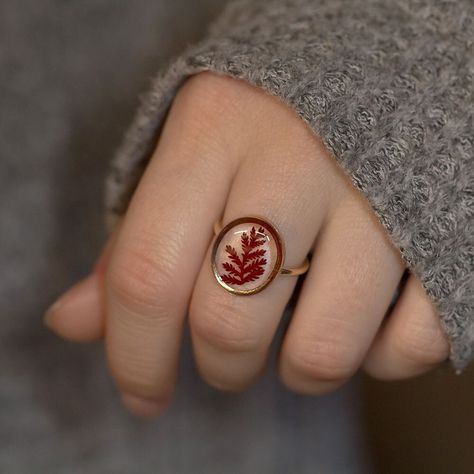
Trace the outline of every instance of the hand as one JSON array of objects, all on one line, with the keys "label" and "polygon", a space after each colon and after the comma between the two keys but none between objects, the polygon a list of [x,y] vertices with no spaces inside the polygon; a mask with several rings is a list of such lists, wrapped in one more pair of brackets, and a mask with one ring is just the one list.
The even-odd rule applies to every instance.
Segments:
[{"label": "hand", "polygon": [[188,80],[175,99],[157,147],[119,227],[110,240],[93,273],[63,296],[47,314],[47,324],[60,335],[71,340],[91,341],[104,336],[110,369],[129,409],[142,416],[158,415],[173,398],[183,328],[188,314],[195,358],[202,377],[213,386],[223,390],[242,390],[256,381],[264,368],[275,331],[295,285],[296,277],[278,276],[264,291],[247,297],[230,294],[217,284],[210,267],[210,248],[214,222],[223,216],[223,224],[246,215],[262,215],[277,226],[286,244],[286,266],[298,266],[310,252],[313,259],[281,350],[278,369],[282,380],[293,391],[317,395],[336,389],[362,366],[373,376],[384,379],[398,379],[423,373],[448,357],[449,347],[433,307],[416,278],[410,275],[401,297],[385,323],[381,325],[406,266],[363,196],[356,190],[317,137],[293,111],[273,97],[245,83],[205,72]]}]

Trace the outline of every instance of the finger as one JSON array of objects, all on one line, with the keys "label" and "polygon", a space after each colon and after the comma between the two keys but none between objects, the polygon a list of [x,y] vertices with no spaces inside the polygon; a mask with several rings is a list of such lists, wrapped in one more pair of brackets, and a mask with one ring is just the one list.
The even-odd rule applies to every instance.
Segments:
[{"label": "finger", "polygon": [[364,363],[364,369],[373,376],[380,379],[397,379],[406,378],[424,373],[440,363],[446,360],[449,354],[449,345],[447,337],[441,327],[440,321],[435,308],[429,299],[419,280],[411,274],[402,293],[387,322],[378,335]]},{"label": "finger", "polygon": [[92,342],[102,337],[103,329],[103,319],[100,281],[97,273],[92,273],[76,284],[57,300],[46,313],[44,317],[44,324],[55,333],[62,338],[75,342]]},{"label": "finger", "polygon": [[[286,110],[282,109],[271,123],[272,133],[268,136],[261,135],[258,142],[252,144],[253,148],[235,179],[227,202],[223,219],[224,224],[241,217],[252,215],[260,216],[270,221],[278,228],[286,248],[285,266],[298,266],[303,262],[325,215],[329,200],[325,185],[328,172],[328,160],[324,148],[301,123],[299,119],[289,120]],[[219,389],[237,391],[245,388],[256,381],[264,368],[272,339],[282,314],[296,283],[296,277],[279,276],[261,292],[247,296],[240,296],[225,291],[217,282],[211,268],[211,248],[209,250],[195,286],[190,307],[190,321],[195,359],[202,377],[209,383]],[[288,151],[299,158],[298,166],[294,167],[294,160],[287,156]]]},{"label": "finger", "polygon": [[[106,347],[111,371],[120,389],[124,394],[124,403],[134,412],[145,416],[157,414],[166,404],[174,390],[183,323],[193,285],[207,247],[212,236],[212,224],[221,213],[238,162],[239,142],[232,149],[221,132],[223,126],[220,117],[203,113],[205,108],[196,98],[209,101],[209,94],[205,91],[197,96],[192,85],[182,89],[171,111],[157,149],[132,200],[110,261],[106,276],[107,298],[107,316]],[[222,99],[216,96],[212,111],[222,107]],[[227,113],[227,119],[232,121],[232,113]]]},{"label": "finger", "polygon": [[44,318],[45,325],[62,338],[76,342],[91,342],[102,338],[104,333],[104,275],[120,226],[119,221],[110,236],[95,265],[92,273],[71,288],[58,299],[47,311]]},{"label": "finger", "polygon": [[310,270],[301,293],[281,350],[279,366],[282,381],[294,391],[312,394],[324,393],[338,387],[358,369],[369,347],[388,308],[403,271],[403,263],[398,253],[388,240],[380,225],[357,191],[351,190],[350,195],[330,218],[319,237],[312,260]]}]

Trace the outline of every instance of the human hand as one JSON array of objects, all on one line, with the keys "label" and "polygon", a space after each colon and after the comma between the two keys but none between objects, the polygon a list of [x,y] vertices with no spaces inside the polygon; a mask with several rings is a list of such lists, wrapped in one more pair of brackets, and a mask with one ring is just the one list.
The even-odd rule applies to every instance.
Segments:
[{"label": "human hand", "polygon": [[214,222],[222,218],[224,224],[241,216],[256,215],[267,218],[277,226],[286,246],[285,266],[299,266],[309,252],[313,258],[279,355],[279,375],[292,391],[317,395],[336,389],[362,366],[369,373],[381,379],[397,379],[421,374],[447,358],[450,349],[435,311],[415,276],[410,276],[397,303],[387,320],[382,324],[406,266],[364,197],[357,191],[317,137],[297,115],[280,101],[243,82],[205,72],[188,80],[175,98],[157,147],[123,219],[110,240],[91,275],[71,289],[47,313],[46,322],[59,336],[78,341],[88,341],[104,337],[110,370],[129,410],[142,416],[158,415],[168,404],[174,393],[183,326],[188,315],[196,363],[204,380],[221,390],[241,391],[256,381],[265,367],[271,342],[285,307],[295,287],[296,278],[280,275],[263,291],[250,296],[237,296],[224,290],[215,279],[209,261]]}]

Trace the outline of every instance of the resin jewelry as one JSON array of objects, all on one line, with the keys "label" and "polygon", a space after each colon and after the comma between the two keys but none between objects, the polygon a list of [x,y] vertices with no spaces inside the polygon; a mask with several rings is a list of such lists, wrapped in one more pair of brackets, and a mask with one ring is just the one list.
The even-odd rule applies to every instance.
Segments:
[{"label": "resin jewelry", "polygon": [[218,283],[225,289],[233,294],[248,295],[258,293],[270,284],[278,274],[296,276],[305,273],[309,267],[309,261],[307,257],[303,264],[296,268],[284,268],[285,249],[283,241],[275,226],[266,220],[259,217],[250,216],[235,219],[222,228],[220,221],[215,224],[214,229],[216,235],[211,254],[212,269]]}]

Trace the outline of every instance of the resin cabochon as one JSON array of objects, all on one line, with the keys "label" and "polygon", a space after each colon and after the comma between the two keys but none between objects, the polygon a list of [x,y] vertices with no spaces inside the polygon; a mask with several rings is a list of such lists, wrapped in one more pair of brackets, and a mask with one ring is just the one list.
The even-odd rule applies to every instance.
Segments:
[{"label": "resin cabochon", "polygon": [[[280,270],[283,259],[283,248],[276,230],[266,222],[255,219],[233,224],[231,221],[218,235],[214,244],[213,261],[213,269],[217,280],[224,288],[235,293],[248,294],[255,293],[261,290],[273,280]],[[237,259],[232,260],[227,249],[230,245],[235,252]],[[251,248],[244,246],[242,240],[246,233]],[[229,272],[229,265],[234,269],[237,273]],[[250,238],[252,229],[254,228],[254,239]],[[246,281],[251,277],[253,281]],[[232,279],[237,281],[228,281]]]}]

